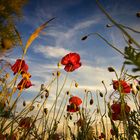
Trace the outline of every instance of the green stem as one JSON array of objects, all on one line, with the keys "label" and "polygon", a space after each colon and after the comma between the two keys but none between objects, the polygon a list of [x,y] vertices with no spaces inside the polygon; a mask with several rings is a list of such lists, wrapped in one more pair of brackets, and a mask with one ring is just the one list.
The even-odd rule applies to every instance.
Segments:
[{"label": "green stem", "polygon": [[105,10],[99,2],[99,0],[96,0],[96,2],[98,6],[101,10],[111,22],[115,25],[117,25],[115,26],[119,28],[117,29],[119,29],[132,41],[136,46],[140,48],[140,44],[133,39],[127,32],[125,29],[124,30],[122,26],[121,26],[114,20],[112,18]]}]

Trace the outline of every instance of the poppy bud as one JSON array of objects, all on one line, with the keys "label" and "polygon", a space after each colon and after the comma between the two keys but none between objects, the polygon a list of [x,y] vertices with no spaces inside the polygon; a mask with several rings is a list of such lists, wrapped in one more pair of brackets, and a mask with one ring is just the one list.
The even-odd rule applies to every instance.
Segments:
[{"label": "poppy bud", "polygon": [[24,100],[23,102],[23,106],[26,106],[26,102]]},{"label": "poppy bud", "polygon": [[130,39],[128,40],[129,44],[132,44],[132,40]]},{"label": "poppy bud", "polygon": [[87,90],[87,89],[84,90],[86,94]]},{"label": "poppy bud", "polygon": [[93,103],[93,99],[90,99],[90,105],[94,104]]},{"label": "poppy bud", "polygon": [[70,120],[72,120],[72,116],[70,114]]},{"label": "poppy bud", "polygon": [[99,93],[101,98],[102,96],[103,98],[103,93],[102,92]]},{"label": "poppy bud", "polygon": [[59,77],[61,73],[59,72],[61,71],[57,71],[57,76]]},{"label": "poppy bud", "polygon": [[99,108],[97,108],[97,113],[99,113]]},{"label": "poppy bud", "polygon": [[139,92],[140,88],[137,84],[136,88]]},{"label": "poppy bud", "polygon": [[80,39],[83,40],[83,41],[87,39],[88,36],[85,36]]},{"label": "poppy bud", "polygon": [[65,93],[68,95],[71,93],[68,91]]},{"label": "poppy bud", "polygon": [[105,26],[108,28],[113,26],[109,24],[108,24]]},{"label": "poppy bud", "polygon": [[30,106],[30,111],[34,110],[35,107],[34,106]]},{"label": "poppy bud", "polygon": [[47,116],[48,110],[47,108],[44,108],[44,112]]},{"label": "poppy bud", "polygon": [[46,91],[45,97],[48,98],[49,96],[49,92],[46,88],[45,93]]},{"label": "poppy bud", "polygon": [[53,71],[52,75],[55,76],[55,73]]},{"label": "poppy bud", "polygon": [[78,87],[78,83],[75,83],[75,87]]},{"label": "poppy bud", "polygon": [[140,17],[140,12],[137,12],[136,15],[139,19]]},{"label": "poppy bud", "polygon": [[38,109],[40,105],[41,104],[37,104]]},{"label": "poppy bud", "polygon": [[61,64],[59,61],[57,64],[58,68],[62,65]]},{"label": "poppy bud", "polygon": [[44,97],[44,95],[41,95],[41,99],[45,98]]},{"label": "poppy bud", "polygon": [[115,71],[114,68],[110,67],[108,67],[108,71],[110,72],[114,72]]},{"label": "poppy bud", "polygon": [[44,84],[41,84],[40,92],[41,91],[45,89],[45,88]]},{"label": "poppy bud", "polygon": [[10,76],[10,74],[8,73],[6,73],[5,77],[7,80]]}]

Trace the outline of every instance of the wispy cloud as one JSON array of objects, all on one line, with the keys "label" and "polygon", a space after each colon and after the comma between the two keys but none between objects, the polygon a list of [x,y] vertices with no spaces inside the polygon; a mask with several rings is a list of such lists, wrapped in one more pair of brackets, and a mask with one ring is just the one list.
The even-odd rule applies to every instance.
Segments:
[{"label": "wispy cloud", "polygon": [[71,51],[68,50],[60,47],[50,46],[43,46],[41,45],[39,46],[33,50],[37,53],[40,53],[44,55],[46,58],[50,57],[55,58],[59,58],[65,55]]}]

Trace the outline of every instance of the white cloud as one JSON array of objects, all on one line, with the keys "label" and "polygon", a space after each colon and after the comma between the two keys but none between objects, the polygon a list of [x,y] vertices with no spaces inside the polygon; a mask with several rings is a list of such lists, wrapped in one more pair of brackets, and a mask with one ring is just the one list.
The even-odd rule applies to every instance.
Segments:
[{"label": "white cloud", "polygon": [[90,27],[91,26],[93,26],[93,24],[97,24],[100,20],[100,18],[97,18],[95,17],[84,21],[82,21],[74,26],[72,30],[79,30]]},{"label": "white cloud", "polygon": [[39,52],[43,54],[44,56],[48,58],[49,57],[58,58],[63,56],[70,52],[70,51],[60,47],[50,46],[44,46],[40,45],[39,47],[35,47],[34,51],[38,53]]}]

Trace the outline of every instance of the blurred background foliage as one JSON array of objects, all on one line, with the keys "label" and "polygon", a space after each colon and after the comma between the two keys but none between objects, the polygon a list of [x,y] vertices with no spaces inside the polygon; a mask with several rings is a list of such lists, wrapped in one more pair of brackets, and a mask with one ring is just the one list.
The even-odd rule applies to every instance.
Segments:
[{"label": "blurred background foliage", "polygon": [[15,24],[17,20],[19,20],[22,16],[22,8],[26,5],[28,0],[0,0],[0,48],[1,52],[3,52],[12,48],[15,46],[20,45],[22,45],[22,40],[21,42],[20,34],[19,34]]}]

